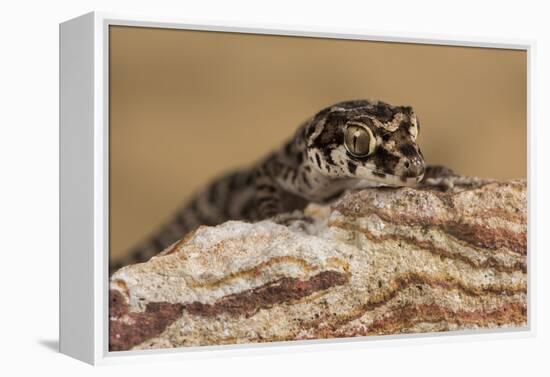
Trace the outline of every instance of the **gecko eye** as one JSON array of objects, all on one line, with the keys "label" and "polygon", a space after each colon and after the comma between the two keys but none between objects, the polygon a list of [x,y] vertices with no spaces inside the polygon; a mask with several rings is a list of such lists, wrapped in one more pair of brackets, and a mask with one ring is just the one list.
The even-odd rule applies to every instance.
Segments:
[{"label": "gecko eye", "polygon": [[373,153],[375,149],[376,144],[376,140],[371,130],[367,127],[362,125],[354,124],[347,124],[345,131],[345,146],[349,153],[355,156],[360,157],[364,157],[369,155]]}]

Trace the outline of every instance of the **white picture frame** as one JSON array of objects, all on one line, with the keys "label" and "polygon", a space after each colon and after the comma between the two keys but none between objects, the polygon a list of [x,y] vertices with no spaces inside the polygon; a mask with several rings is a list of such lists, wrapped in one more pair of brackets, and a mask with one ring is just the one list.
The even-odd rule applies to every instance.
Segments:
[{"label": "white picture frame", "polygon": [[[502,40],[378,32],[362,30],[331,29],[302,26],[298,27],[228,23],[214,24],[167,18],[149,18],[92,12],[60,24],[60,352],[91,364],[104,364],[142,360],[193,357],[207,357],[278,352],[294,352],[298,346],[303,350],[342,349],[353,347],[378,347],[386,344],[461,341],[484,339],[527,337],[535,335],[534,301],[532,301],[535,277],[532,268],[535,252],[532,248],[533,228],[532,223],[534,174],[532,169],[533,143],[532,107],[533,55],[535,46],[533,41]],[[110,25],[117,25],[262,34],[445,45],[523,50],[527,52],[528,112],[528,209],[529,216],[528,239],[528,324],[525,328],[391,336],[239,345],[193,347],[144,351],[108,352],[108,208],[109,203],[108,186],[109,149],[108,34]]]}]

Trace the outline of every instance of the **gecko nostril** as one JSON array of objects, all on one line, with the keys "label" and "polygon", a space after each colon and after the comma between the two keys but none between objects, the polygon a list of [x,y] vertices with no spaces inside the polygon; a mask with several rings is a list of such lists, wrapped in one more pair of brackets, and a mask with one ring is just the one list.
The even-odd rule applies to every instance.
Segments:
[{"label": "gecko nostril", "polygon": [[410,164],[407,160],[404,165],[407,170],[410,166]]}]

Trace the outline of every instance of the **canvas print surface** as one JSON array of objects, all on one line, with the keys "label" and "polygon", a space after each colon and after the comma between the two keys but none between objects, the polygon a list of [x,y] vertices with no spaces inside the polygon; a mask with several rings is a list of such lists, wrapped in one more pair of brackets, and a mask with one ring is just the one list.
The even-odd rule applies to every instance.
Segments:
[{"label": "canvas print surface", "polygon": [[117,26],[109,27],[109,351],[114,351],[422,333],[475,329],[518,328],[527,325],[527,87],[527,52],[514,50]]}]

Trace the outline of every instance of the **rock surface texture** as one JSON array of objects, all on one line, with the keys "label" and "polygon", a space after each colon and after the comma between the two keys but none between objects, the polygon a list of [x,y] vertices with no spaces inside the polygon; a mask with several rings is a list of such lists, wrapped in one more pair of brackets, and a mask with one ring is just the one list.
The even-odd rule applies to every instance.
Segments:
[{"label": "rock surface texture", "polygon": [[279,225],[268,220],[253,224],[231,221],[215,227],[202,227],[146,263],[123,267],[112,276],[110,286],[110,351],[141,349],[311,339],[504,327],[521,327],[527,324],[527,209],[526,184],[523,180],[502,183],[492,182],[476,188],[458,188],[445,192],[426,188],[372,189],[347,194],[329,207],[311,206],[305,212],[316,220],[304,227]]}]

